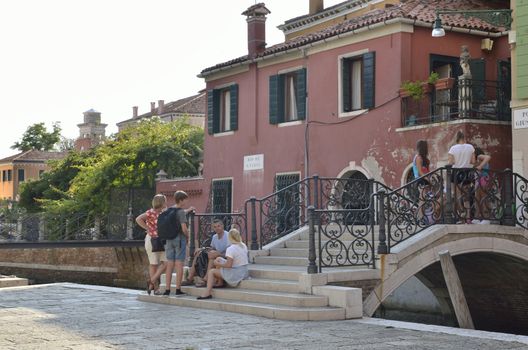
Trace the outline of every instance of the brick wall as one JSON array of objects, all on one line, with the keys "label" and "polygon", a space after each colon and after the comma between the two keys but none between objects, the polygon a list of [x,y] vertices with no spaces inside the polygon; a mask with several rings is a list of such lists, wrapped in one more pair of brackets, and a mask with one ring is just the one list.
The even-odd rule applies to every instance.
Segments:
[{"label": "brick wall", "polygon": [[136,288],[143,288],[148,271],[148,263],[146,254],[143,247],[90,247],[82,248],[58,247],[51,248],[0,249],[0,274],[17,276],[27,278],[37,283],[70,282]]}]

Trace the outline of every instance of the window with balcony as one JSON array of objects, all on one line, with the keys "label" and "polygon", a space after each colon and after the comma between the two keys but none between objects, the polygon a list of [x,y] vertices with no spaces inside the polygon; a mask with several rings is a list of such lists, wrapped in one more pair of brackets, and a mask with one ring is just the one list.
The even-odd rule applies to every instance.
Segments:
[{"label": "window with balcony", "polygon": [[278,124],[300,120],[304,120],[306,116],[306,69],[304,68],[287,73],[269,76],[269,118],[270,124]]},{"label": "window with balcony", "polygon": [[339,115],[344,117],[357,114],[357,111],[361,111],[374,108],[375,104],[375,52],[367,52],[359,55],[353,53],[339,58],[339,70],[340,74],[339,81]]},{"label": "window with balcony", "polygon": [[208,132],[210,135],[238,130],[238,84],[233,84],[223,88],[209,90],[207,93],[208,99],[208,109],[207,122]]}]

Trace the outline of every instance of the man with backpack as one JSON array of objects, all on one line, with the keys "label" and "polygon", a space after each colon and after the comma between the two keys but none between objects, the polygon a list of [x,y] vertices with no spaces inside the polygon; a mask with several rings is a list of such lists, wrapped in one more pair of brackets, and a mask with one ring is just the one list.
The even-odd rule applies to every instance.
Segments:
[{"label": "man with backpack", "polygon": [[183,191],[178,191],[174,193],[175,205],[163,212],[159,215],[157,224],[158,228],[158,236],[162,239],[166,239],[165,252],[167,260],[166,275],[166,289],[163,295],[166,296],[170,295],[170,289],[173,269],[176,267],[176,290],[175,295],[181,295],[186,294],[181,291],[181,284],[184,271],[184,265],[186,254],[186,248],[189,237],[185,207],[187,207],[188,195]]}]

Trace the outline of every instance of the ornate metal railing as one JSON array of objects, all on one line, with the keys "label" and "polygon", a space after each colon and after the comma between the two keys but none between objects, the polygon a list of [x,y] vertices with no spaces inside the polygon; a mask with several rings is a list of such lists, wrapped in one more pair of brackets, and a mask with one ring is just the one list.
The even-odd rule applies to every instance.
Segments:
[{"label": "ornate metal railing", "polygon": [[511,98],[511,88],[509,82],[471,79],[451,79],[452,85],[444,89],[435,89],[430,92],[424,93],[423,98],[417,99],[410,97],[403,97],[401,106],[402,126],[411,126],[435,123],[461,119],[477,119],[507,121],[511,121],[511,111],[509,105]]},{"label": "ornate metal railing", "polygon": [[383,221],[380,225],[380,253],[390,253],[390,248],[422,231],[428,227],[438,223],[452,224],[459,223],[491,223],[505,225],[518,225],[527,228],[528,181],[509,170],[501,171],[487,170],[482,172],[472,168],[464,169],[456,169],[449,166],[436,170],[393,191],[379,193],[378,200]]},{"label": "ornate metal railing", "polygon": [[312,201],[314,182],[314,177],[301,180],[290,185],[272,194],[260,199],[253,197],[247,201],[245,207],[246,212],[251,213],[252,223],[251,231],[252,235],[251,249],[257,249],[269,243],[294,231],[307,224],[307,208]]},{"label": "ornate metal railing", "polygon": [[310,247],[315,251],[311,253],[309,249],[309,258],[310,264],[315,264],[310,259],[315,259],[314,252],[317,251],[317,268],[319,273],[325,267],[366,266],[375,267],[374,215],[372,215],[372,209],[370,205],[366,208],[360,209],[340,209],[332,210],[309,208],[309,231],[310,241],[314,240],[317,244],[317,247]]},{"label": "ornate metal railing", "polygon": [[188,219],[190,235],[190,257],[194,254],[195,249],[198,248],[209,245],[214,232],[212,227],[213,221],[217,219],[222,220],[224,226],[224,230],[228,231],[233,228],[238,229],[247,245],[248,243],[247,216],[245,212],[237,213],[200,213],[190,212],[188,215]]}]

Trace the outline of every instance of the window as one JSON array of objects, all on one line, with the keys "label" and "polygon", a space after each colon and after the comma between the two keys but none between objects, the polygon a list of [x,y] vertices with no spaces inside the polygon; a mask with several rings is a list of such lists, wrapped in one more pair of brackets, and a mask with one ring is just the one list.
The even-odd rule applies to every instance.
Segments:
[{"label": "window", "polygon": [[7,170],[7,181],[12,181],[12,170]]},{"label": "window", "polygon": [[18,169],[18,181],[20,182],[24,182],[25,180],[25,170],[23,169]]},{"label": "window", "polygon": [[340,114],[352,112],[364,109],[369,109],[374,108],[375,104],[375,52],[369,52],[364,54],[341,58],[339,59],[341,73],[340,82]]},{"label": "window", "polygon": [[224,179],[222,180],[212,180],[212,203],[213,213],[231,213],[232,195],[232,179]]},{"label": "window", "polygon": [[41,178],[45,171],[43,170],[39,170],[39,178]]},{"label": "window", "polygon": [[7,172],[8,171],[4,170],[2,172],[2,182],[8,181],[7,180]]},{"label": "window", "polygon": [[304,68],[288,73],[270,76],[269,81],[269,119],[271,124],[276,124],[305,119],[306,111],[306,69]]},{"label": "window", "polygon": [[298,184],[294,185],[300,180],[300,173],[289,173],[287,174],[279,174],[275,176],[275,190],[277,193],[276,211],[277,215],[276,224],[277,232],[282,235],[291,232],[299,227],[299,216],[302,211],[301,204],[302,206],[300,195],[301,188]]},{"label": "window", "polygon": [[208,129],[209,134],[221,133],[230,131],[234,131],[238,129],[238,84],[234,84],[227,87],[219,89],[212,89],[207,92],[208,98],[208,113],[207,117]]}]

